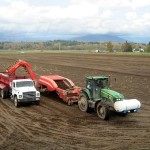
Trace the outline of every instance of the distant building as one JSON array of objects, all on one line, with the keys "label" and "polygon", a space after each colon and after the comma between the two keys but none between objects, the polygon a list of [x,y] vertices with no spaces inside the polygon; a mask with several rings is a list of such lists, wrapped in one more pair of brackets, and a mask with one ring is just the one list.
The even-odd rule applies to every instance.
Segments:
[{"label": "distant building", "polygon": [[106,53],[110,51],[107,50],[95,50],[96,53]]},{"label": "distant building", "polygon": [[144,49],[140,48],[136,48],[131,51],[133,52],[144,52]]}]

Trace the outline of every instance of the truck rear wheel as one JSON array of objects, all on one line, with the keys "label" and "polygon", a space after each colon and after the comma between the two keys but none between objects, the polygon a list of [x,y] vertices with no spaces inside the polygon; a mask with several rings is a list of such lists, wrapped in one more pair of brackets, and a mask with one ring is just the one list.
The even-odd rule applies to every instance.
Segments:
[{"label": "truck rear wheel", "polygon": [[88,103],[88,99],[86,94],[82,93],[79,95],[78,105],[79,109],[84,112],[88,112],[89,108]]},{"label": "truck rear wheel", "polygon": [[20,102],[19,104],[18,100],[16,95],[14,98],[14,103],[15,107],[19,107],[20,106]]},{"label": "truck rear wheel", "polygon": [[5,93],[4,89],[1,89],[0,92],[1,98],[4,99],[5,99]]},{"label": "truck rear wheel", "polygon": [[99,102],[97,105],[96,109],[98,117],[99,117],[104,120],[108,120],[109,118],[109,110],[106,104],[102,102]]}]

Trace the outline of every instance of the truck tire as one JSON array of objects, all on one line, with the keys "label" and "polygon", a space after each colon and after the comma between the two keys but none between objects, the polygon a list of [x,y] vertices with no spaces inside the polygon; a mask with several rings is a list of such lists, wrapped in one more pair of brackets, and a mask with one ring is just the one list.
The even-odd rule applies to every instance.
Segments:
[{"label": "truck tire", "polygon": [[39,105],[40,103],[40,101],[35,101],[35,103],[34,101],[35,105]]},{"label": "truck tire", "polygon": [[97,105],[96,110],[98,117],[104,120],[109,120],[109,110],[107,106],[107,104],[105,104],[105,103],[100,101]]},{"label": "truck tire", "polygon": [[86,94],[85,93],[81,93],[79,96],[78,102],[78,106],[80,110],[84,112],[88,112],[89,111],[88,98]]},{"label": "truck tire", "polygon": [[3,88],[2,90],[1,88],[0,92],[1,98],[4,99],[5,99],[6,94]]},{"label": "truck tire", "polygon": [[19,104],[18,100],[16,95],[14,98],[14,103],[15,107],[19,107],[20,106],[20,102]]}]

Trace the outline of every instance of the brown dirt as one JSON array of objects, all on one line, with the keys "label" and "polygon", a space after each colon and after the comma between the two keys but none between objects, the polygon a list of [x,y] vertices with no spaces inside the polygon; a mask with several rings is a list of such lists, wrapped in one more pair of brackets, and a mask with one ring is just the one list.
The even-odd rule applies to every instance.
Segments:
[{"label": "brown dirt", "polygon": [[24,105],[17,109],[9,99],[4,100],[0,99],[0,149],[2,150],[6,149],[10,150],[31,149],[42,149],[47,150],[51,149],[56,150],[70,150],[74,149],[89,150],[97,149],[106,150],[122,150],[126,149],[135,150],[150,150],[150,99],[149,101],[150,93],[150,57],[128,56],[100,55],[90,54],[92,55],[78,54],[19,54],[17,55],[0,55],[0,69],[1,71],[17,59],[22,59],[30,63],[33,69],[39,77],[41,75],[56,74],[70,78],[79,86],[84,87],[85,83],[85,77],[89,75],[111,75],[111,88],[123,94],[128,98],[136,98],[140,100],[142,104],[142,108],[139,112],[130,114],[125,117],[120,116],[116,113],[112,113],[109,121],[104,121],[98,118],[94,112],[88,113],[81,112],[76,104],[72,106],[68,106],[58,98],[50,94],[44,95],[41,96],[41,102],[39,106],[33,105]]}]

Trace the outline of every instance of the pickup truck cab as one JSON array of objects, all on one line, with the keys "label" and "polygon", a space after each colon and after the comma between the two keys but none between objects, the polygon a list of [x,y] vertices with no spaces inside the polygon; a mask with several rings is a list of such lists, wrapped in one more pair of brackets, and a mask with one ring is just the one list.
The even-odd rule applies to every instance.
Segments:
[{"label": "pickup truck cab", "polygon": [[37,104],[38,105],[40,101],[40,92],[37,91],[34,84],[33,80],[29,79],[16,79],[18,80],[13,80],[10,84],[11,89],[10,92],[11,99],[14,101],[14,105],[17,107],[21,106],[20,105],[20,103],[31,102],[33,102]]}]

